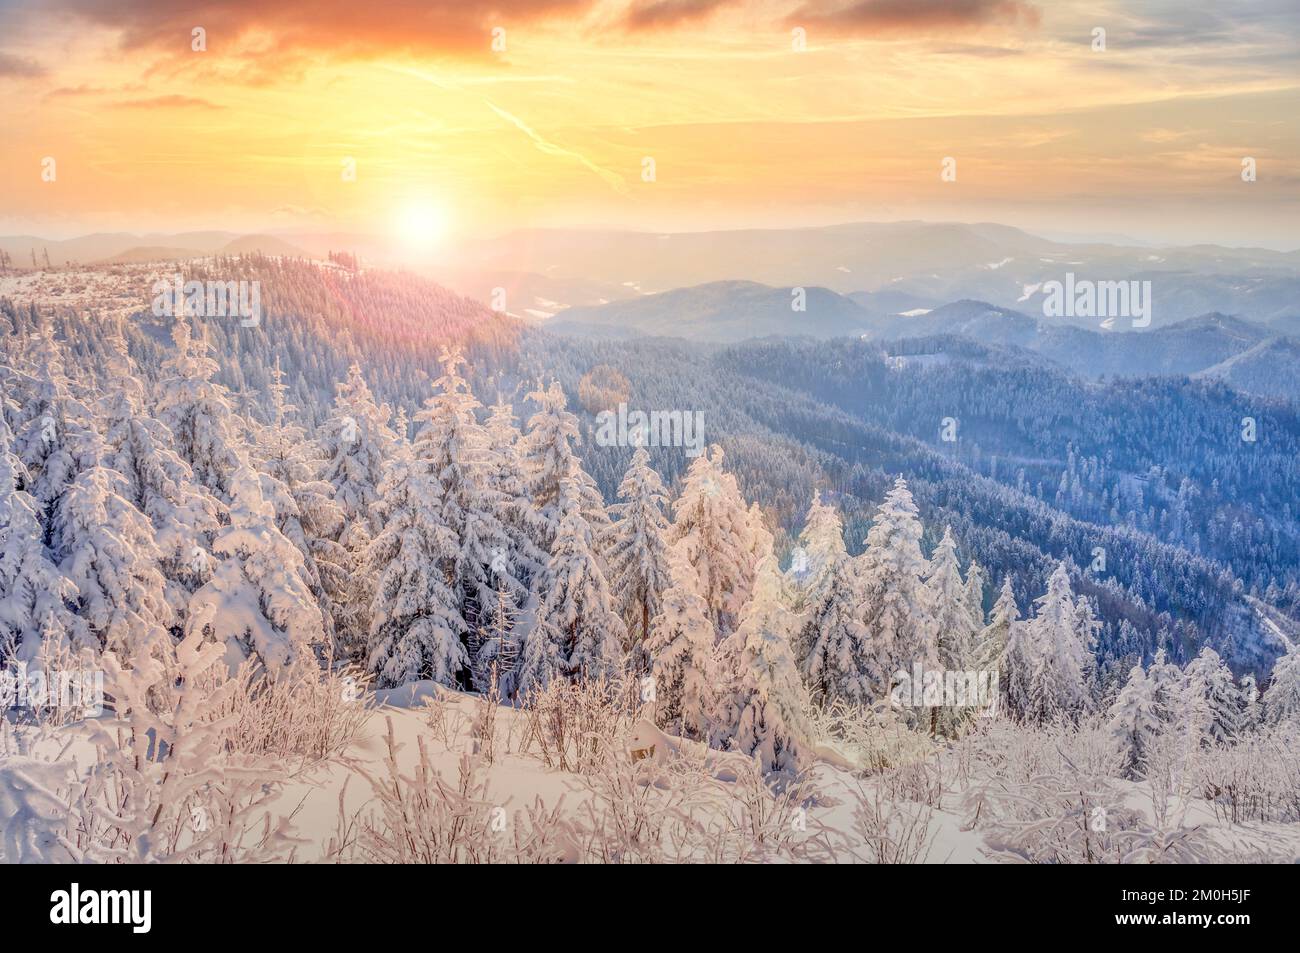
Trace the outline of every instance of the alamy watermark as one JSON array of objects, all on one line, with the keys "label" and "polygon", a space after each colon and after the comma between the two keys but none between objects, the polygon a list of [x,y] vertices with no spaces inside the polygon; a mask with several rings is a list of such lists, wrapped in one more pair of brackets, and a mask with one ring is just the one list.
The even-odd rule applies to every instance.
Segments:
[{"label": "alamy watermark", "polygon": [[155,296],[152,308],[154,315],[160,317],[192,316],[197,317],[239,317],[241,326],[254,328],[260,324],[261,314],[260,281],[232,280],[185,281],[181,275],[177,274],[167,278],[158,279],[151,288]]},{"label": "alamy watermark", "polygon": [[684,447],[688,456],[695,457],[700,455],[704,448],[704,416],[702,411],[653,410],[648,413],[640,410],[629,411],[626,402],[620,402],[615,410],[605,410],[597,414],[596,443],[603,447],[617,446]]},{"label": "alamy watermark", "polygon": [[1073,272],[1068,272],[1064,282],[1050,280],[1041,287],[1044,294],[1043,311],[1045,317],[1116,318],[1130,318],[1133,329],[1150,326],[1152,314],[1152,284],[1151,280],[1094,281],[1087,279],[1077,279]]},{"label": "alamy watermark", "polygon": [[84,717],[99,717],[104,711],[104,671],[86,668],[67,671],[46,669],[42,667],[29,668],[27,662],[16,662],[9,669],[0,670],[0,709],[29,709],[35,711],[73,711],[79,709]]},{"label": "alamy watermark", "polygon": [[891,707],[899,708],[942,707],[980,709],[986,716],[996,713],[999,696],[999,674],[996,669],[955,671],[939,668],[926,668],[916,661],[910,672],[901,669],[894,674],[890,697]]}]

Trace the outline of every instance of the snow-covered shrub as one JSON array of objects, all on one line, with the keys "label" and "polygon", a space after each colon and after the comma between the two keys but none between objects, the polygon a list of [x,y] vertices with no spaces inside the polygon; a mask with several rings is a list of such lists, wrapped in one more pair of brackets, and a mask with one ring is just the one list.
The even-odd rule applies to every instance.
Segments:
[{"label": "snow-covered shrub", "polygon": [[521,754],[535,749],[547,767],[582,773],[597,769],[611,753],[622,752],[626,735],[641,713],[643,708],[638,680],[620,673],[611,679],[552,680],[543,687],[530,689],[523,698],[526,726],[521,744]]},{"label": "snow-covered shrub", "polygon": [[866,707],[851,704],[842,699],[836,699],[828,705],[814,708],[810,715],[815,736],[822,747],[829,744],[865,771],[878,772],[923,760],[937,752],[938,746],[932,738],[908,725],[909,711],[892,709],[885,705]]},{"label": "snow-covered shrub", "polygon": [[613,753],[579,780],[585,795],[571,829],[581,861],[600,863],[745,863],[826,859],[834,853],[827,831],[806,812],[814,793],[805,779],[795,779],[773,791],[758,764],[738,758],[733,761],[741,768],[733,779],[721,780],[705,746],[684,741],[665,758],[634,760],[624,752]]},{"label": "snow-covered shrub", "polygon": [[1256,821],[1300,823],[1300,759],[1295,755],[1300,749],[1300,726],[1283,722],[1273,726],[1265,725],[1241,735],[1236,745],[1216,746],[1200,753],[1197,766],[1201,796],[1212,803],[1217,817],[1235,824]]},{"label": "snow-covered shrub", "polygon": [[914,864],[926,862],[933,846],[934,834],[929,831],[934,811],[928,805],[896,800],[891,796],[883,796],[880,789],[869,792],[859,789],[859,798],[854,810],[853,828],[861,843],[859,850],[864,861],[877,864]]},{"label": "snow-covered shrub", "polygon": [[369,675],[359,666],[322,670],[314,660],[301,660],[272,679],[263,676],[258,666],[250,661],[243,664],[234,677],[239,689],[230,694],[229,712],[234,718],[225,736],[230,750],[250,754],[272,754],[281,759],[298,758],[305,762],[318,761],[343,754],[358,735],[373,704]]},{"label": "snow-covered shrub", "polygon": [[538,797],[532,804],[510,812],[508,800],[495,802],[490,793],[482,759],[469,754],[461,755],[455,780],[446,779],[433,767],[424,738],[417,739],[418,759],[412,773],[403,773],[397,757],[403,745],[397,742],[391,718],[387,720],[383,766],[374,773],[362,768],[374,797],[364,812],[348,817],[340,806],[339,834],[331,841],[326,854],[333,860],[381,863],[553,863],[571,859],[574,853],[567,820],[562,817],[563,799],[548,809]]},{"label": "snow-covered shrub", "polygon": [[266,862],[291,859],[294,841],[288,832],[288,818],[274,814],[271,804],[287,777],[275,759],[232,752],[226,738],[234,719],[229,710],[240,683],[229,676],[222,660],[224,647],[191,634],[177,646],[166,707],[160,707],[153,688],[165,677],[161,661],[151,657],[127,670],[112,651],[102,656],[106,692],[113,706],[113,716],[89,723],[90,756],[67,734],[68,750],[46,750],[28,762],[6,758],[5,777],[22,776],[22,784],[40,797],[26,804],[30,823],[21,823],[5,853],[41,848],[43,860],[82,863],[200,862],[205,863]]}]

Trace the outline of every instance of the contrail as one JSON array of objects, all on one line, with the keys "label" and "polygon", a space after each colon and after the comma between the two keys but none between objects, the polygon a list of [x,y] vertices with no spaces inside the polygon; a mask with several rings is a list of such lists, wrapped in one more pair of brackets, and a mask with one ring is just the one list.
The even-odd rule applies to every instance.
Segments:
[{"label": "contrail", "polygon": [[[517,117],[503,109],[480,94],[475,94],[500,117],[511,123],[531,139],[538,149],[545,154],[575,160],[599,176],[612,188],[621,194],[627,194],[629,190],[623,177],[598,165],[582,154],[555,144],[546,139]],[[465,88],[447,84],[425,72],[411,68],[395,67],[386,67],[392,71],[409,75],[430,83],[444,90],[465,93]]]},{"label": "contrail", "polygon": [[502,118],[512,123],[533,141],[541,152],[546,154],[574,159],[602,178],[619,193],[626,194],[628,190],[625,180],[619,175],[596,164],[582,154],[557,145],[547,140],[517,117],[502,109],[484,97],[488,106]]}]

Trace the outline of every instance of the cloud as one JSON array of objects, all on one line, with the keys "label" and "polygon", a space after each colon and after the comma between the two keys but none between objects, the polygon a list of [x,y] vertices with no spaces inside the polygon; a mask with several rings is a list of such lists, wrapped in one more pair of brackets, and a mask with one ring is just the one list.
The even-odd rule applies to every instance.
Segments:
[{"label": "cloud", "polygon": [[847,5],[814,1],[802,7],[788,18],[789,24],[824,29],[837,34],[922,34],[960,30],[974,30],[992,26],[1012,27],[1016,26],[1037,27],[1042,17],[1038,8],[1022,0],[858,0]]},{"label": "cloud", "polygon": [[701,19],[721,8],[730,4],[731,0],[634,0],[623,18],[623,25],[630,31],[648,31],[675,27],[685,22]]},{"label": "cloud", "polygon": [[[177,2],[173,0],[50,0],[56,6],[120,33],[122,47],[128,50],[172,51],[177,55],[205,55],[191,52],[191,32],[196,26],[205,29],[208,55],[240,49],[242,54],[270,58],[314,52],[352,59],[397,52],[417,54],[490,55],[493,27],[509,28],[560,14],[585,12],[595,0],[497,0],[490,7],[461,0],[411,0],[379,6],[348,0],[225,0],[219,3]],[[240,44],[271,37],[251,54]]]},{"label": "cloud", "polygon": [[174,94],[142,99],[119,101],[113,104],[115,108],[198,108],[215,110],[224,108],[205,99]]},{"label": "cloud", "polygon": [[45,68],[38,63],[29,59],[19,57],[0,50],[0,78],[25,78],[43,76],[46,72]]}]

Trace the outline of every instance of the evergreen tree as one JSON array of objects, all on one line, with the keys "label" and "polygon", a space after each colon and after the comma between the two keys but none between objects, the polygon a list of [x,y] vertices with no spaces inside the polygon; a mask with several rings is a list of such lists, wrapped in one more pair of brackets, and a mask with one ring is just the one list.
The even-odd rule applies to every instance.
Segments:
[{"label": "evergreen tree", "polygon": [[665,512],[668,499],[666,490],[658,473],[650,467],[648,450],[638,446],[617,494],[624,502],[609,507],[616,520],[607,532],[607,541],[603,548],[607,555],[610,580],[615,600],[627,631],[633,668],[636,673],[648,671],[649,662],[645,649],[651,621],[660,613],[662,593],[669,583],[666,547],[668,524]]},{"label": "evergreen tree", "polygon": [[700,593],[701,583],[686,542],[680,541],[667,549],[670,584],[663,594],[660,614],[653,620],[647,645],[655,694],[655,718],[661,726],[685,736],[700,739],[708,738],[714,696],[713,675],[713,656],[717,633],[710,616],[708,603]]},{"label": "evergreen tree", "polygon": [[174,437],[176,451],[191,469],[195,480],[212,492],[224,503],[232,503],[232,483],[236,472],[246,465],[246,455],[226,389],[212,380],[218,369],[217,363],[209,357],[206,335],[195,339],[186,320],[178,319],[173,327],[174,354],[163,363],[156,410],[157,417]]},{"label": "evergreen tree", "polygon": [[260,476],[250,467],[243,466],[230,477],[230,525],[219,533],[212,548],[221,557],[207,583],[195,593],[190,602],[186,627],[187,634],[199,633],[225,645],[225,663],[233,671],[248,657],[256,657],[273,677],[299,659],[308,658],[324,638],[322,614],[304,578],[304,567],[300,551],[277,529],[275,510],[263,499]]},{"label": "evergreen tree", "polygon": [[970,667],[973,660],[978,630],[969,608],[968,593],[960,572],[955,543],[950,528],[946,528],[942,539],[932,555],[926,580],[929,611],[937,630],[939,661],[944,668],[953,671],[962,671]]},{"label": "evergreen tree", "polygon": [[67,608],[67,603],[76,597],[76,587],[58,568],[45,544],[38,504],[24,488],[27,476],[24,466],[12,449],[13,438],[7,423],[0,416],[0,661],[11,652],[20,660],[29,662],[36,658],[42,643],[42,626],[49,624],[62,642],[73,629],[75,621]]},{"label": "evergreen tree", "polygon": [[417,458],[399,443],[381,486],[380,520],[383,527],[368,548],[364,574],[376,582],[370,609],[370,639],[367,663],[381,687],[395,687],[424,677],[451,687],[465,682],[470,662],[463,640],[467,633],[450,569],[457,559],[456,536],[442,519],[442,488],[428,460]]},{"label": "evergreen tree", "polygon": [[1300,720],[1300,647],[1290,646],[1287,652],[1276,659],[1264,697],[1264,711],[1266,720],[1274,724],[1283,722]]},{"label": "evergreen tree", "polygon": [[562,481],[559,502],[560,524],[539,588],[545,594],[538,608],[536,624],[524,638],[517,684],[521,693],[543,688],[552,678],[605,677],[619,666],[626,633],[622,621],[612,608],[609,587],[593,548],[595,533],[583,514],[583,481],[573,476]]},{"label": "evergreen tree", "polygon": [[1141,665],[1135,665],[1131,670],[1128,679],[1109,711],[1109,728],[1122,754],[1122,769],[1124,778],[1135,779],[1141,777],[1154,739],[1162,732],[1163,725],[1153,682]]},{"label": "evergreen tree", "polygon": [[1088,685],[1092,667],[1092,659],[1086,633],[1078,632],[1079,617],[1066,568],[1062,561],[1049,578],[1047,592],[1035,602],[1035,616],[1024,625],[1013,629],[1007,657],[1010,700],[1021,716],[1043,723],[1061,717],[1073,719],[1090,708],[1091,696]]},{"label": "evergreen tree", "polygon": [[1226,743],[1234,739],[1241,729],[1240,693],[1233,679],[1231,671],[1212,648],[1205,646],[1197,657],[1187,667],[1184,673],[1185,681],[1184,690],[1199,694],[1204,700],[1208,713],[1207,733],[1201,741],[1206,744]]},{"label": "evergreen tree", "polygon": [[819,493],[815,493],[799,542],[804,566],[800,578],[802,619],[791,646],[813,699],[829,702],[840,698],[854,704],[865,705],[871,702],[873,685],[867,671],[868,646],[866,642],[866,632],[857,612],[860,599],[855,564],[845,548],[841,521],[837,509],[821,502]]},{"label": "evergreen tree", "polygon": [[757,570],[753,595],[742,613],[739,627],[720,646],[721,693],[715,704],[713,743],[758,759],[764,772],[799,773],[811,760],[814,732],[807,715],[808,699],[787,637],[797,620],[782,604],[781,579],[773,556],[763,558]]},{"label": "evergreen tree", "polygon": [[674,520],[668,536],[669,545],[678,547],[693,568],[698,594],[705,602],[709,619],[719,640],[734,631],[739,615],[751,591],[754,569],[755,526],[739,490],[734,476],[722,470],[723,450],[715,446],[694,460],[688,470],[680,496],[674,504]]},{"label": "evergreen tree", "polygon": [[118,491],[150,520],[160,568],[167,579],[167,597],[174,614],[182,615],[191,595],[204,582],[203,569],[207,564],[211,535],[216,531],[223,508],[206,488],[194,482],[191,469],[172,448],[175,439],[164,424],[145,413],[144,387],[135,376],[120,332],[113,342],[109,366],[108,391],[101,403],[106,444],[105,464],[121,477]]},{"label": "evergreen tree", "polygon": [[935,669],[939,663],[935,624],[929,610],[929,601],[923,579],[926,563],[920,548],[922,529],[916,506],[904,480],[899,478],[878,509],[866,539],[866,549],[859,559],[862,600],[860,611],[872,653],[864,666],[879,698],[889,693],[895,672],[912,672],[914,665]]}]

